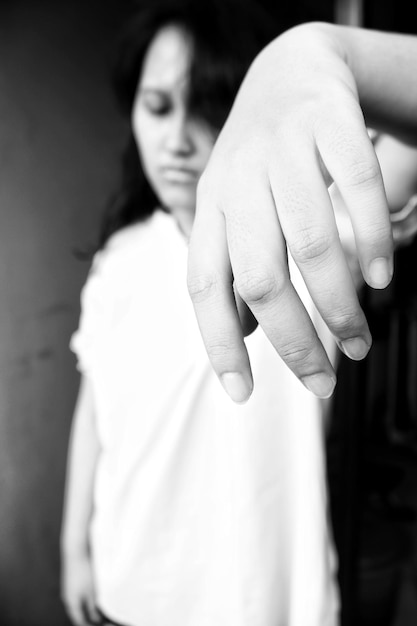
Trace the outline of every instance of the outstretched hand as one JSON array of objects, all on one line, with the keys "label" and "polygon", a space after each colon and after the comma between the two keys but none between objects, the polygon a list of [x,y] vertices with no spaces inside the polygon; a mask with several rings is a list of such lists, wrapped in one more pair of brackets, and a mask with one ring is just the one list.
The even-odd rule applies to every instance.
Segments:
[{"label": "outstretched hand", "polygon": [[331,179],[335,182],[350,215],[363,278],[373,288],[384,288],[389,284],[392,274],[393,245],[389,213],[379,164],[367,130],[359,100],[354,76],[332,31],[321,25],[303,25],[280,36],[257,57],[244,80],[228,120],[218,138],[207,168],[199,183],[196,217],[190,242],[188,284],[203,339],[211,362],[225,389],[233,400],[243,403],[250,395],[253,385],[249,358],[244,341],[245,331],[236,307],[235,292],[245,302],[283,360],[308,389],[321,398],[331,396],[336,382],[335,373],[308,314],[292,284],[286,254],[292,256],[302,275],[314,304],[344,353],[355,361],[365,357],[371,345],[371,337],[341,245],[328,189]]}]

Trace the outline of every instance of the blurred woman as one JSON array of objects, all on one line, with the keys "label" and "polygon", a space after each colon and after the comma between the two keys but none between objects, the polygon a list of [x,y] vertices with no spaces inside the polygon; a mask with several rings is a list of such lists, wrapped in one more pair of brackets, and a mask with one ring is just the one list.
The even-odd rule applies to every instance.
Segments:
[{"label": "blurred woman", "polygon": [[[125,156],[123,183],[104,222],[99,246],[83,292],[80,324],[72,339],[82,377],[74,418],[68,458],[68,473],[62,533],[62,598],[75,625],[101,622],[137,626],[335,626],[338,610],[334,552],[328,526],[321,405],[280,362],[261,331],[256,330],[248,337],[257,387],[247,404],[231,403],[213,372],[199,334],[186,282],[188,241],[195,214],[197,184],[250,62],[275,33],[278,26],[255,4],[240,0],[155,1],[134,4],[121,48],[116,85],[132,125],[132,137]],[[226,372],[224,383],[238,399],[240,381]],[[235,293],[235,305],[248,328],[252,320]]]}]

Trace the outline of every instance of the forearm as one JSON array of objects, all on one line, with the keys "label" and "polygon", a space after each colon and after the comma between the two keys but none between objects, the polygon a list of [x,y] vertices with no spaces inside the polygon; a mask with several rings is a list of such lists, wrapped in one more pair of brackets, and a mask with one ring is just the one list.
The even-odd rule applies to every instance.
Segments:
[{"label": "forearm", "polygon": [[82,382],[73,421],[68,452],[67,471],[61,539],[61,548],[63,555],[77,553],[81,554],[88,552],[88,540],[89,528],[93,507],[94,480],[97,461],[100,449],[95,420],[94,410],[91,391],[87,382]]},{"label": "forearm", "polygon": [[414,69],[417,65],[417,39],[416,35],[384,32],[376,30],[326,24],[311,24],[312,28],[320,29],[331,37],[343,56],[354,76],[361,106],[368,126],[397,136],[411,143],[417,143],[417,75]]}]

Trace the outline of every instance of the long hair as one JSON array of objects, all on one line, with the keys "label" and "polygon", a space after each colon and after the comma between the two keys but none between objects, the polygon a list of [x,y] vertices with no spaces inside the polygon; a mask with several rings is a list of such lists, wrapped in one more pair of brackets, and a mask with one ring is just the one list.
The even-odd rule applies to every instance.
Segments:
[{"label": "long hair", "polygon": [[[219,131],[226,119],[246,71],[258,52],[278,33],[278,26],[257,0],[131,0],[124,25],[117,40],[117,53],[112,72],[112,82],[122,113],[130,121],[137,87],[141,74],[143,61],[150,44],[159,30],[168,24],[176,24],[184,29],[192,41],[192,56],[189,79],[190,83],[188,106],[191,115],[207,123],[215,131]],[[99,238],[99,247],[103,246],[111,235],[122,227],[150,216],[160,204],[143,171],[133,134],[131,132],[122,158],[121,178],[119,188],[112,197],[105,213]]]}]

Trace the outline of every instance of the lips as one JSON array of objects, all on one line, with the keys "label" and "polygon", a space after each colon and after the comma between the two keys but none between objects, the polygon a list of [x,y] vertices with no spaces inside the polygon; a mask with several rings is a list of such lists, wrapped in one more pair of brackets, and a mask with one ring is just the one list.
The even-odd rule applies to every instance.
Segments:
[{"label": "lips", "polygon": [[162,168],[162,175],[165,180],[169,182],[176,183],[194,183],[198,180],[199,172],[196,170],[191,168],[180,166],[167,166]]}]

